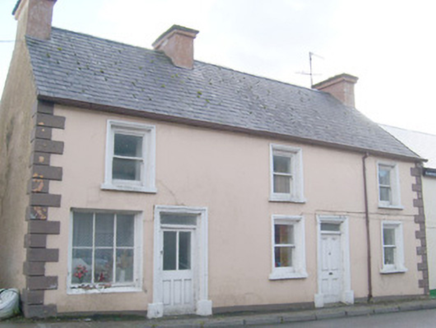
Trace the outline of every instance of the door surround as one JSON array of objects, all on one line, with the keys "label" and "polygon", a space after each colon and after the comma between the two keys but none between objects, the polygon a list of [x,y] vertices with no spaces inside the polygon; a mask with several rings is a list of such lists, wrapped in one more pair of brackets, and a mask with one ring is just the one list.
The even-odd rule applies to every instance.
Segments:
[{"label": "door surround", "polygon": [[155,205],[154,214],[153,271],[153,303],[148,303],[147,318],[158,318],[164,315],[162,279],[162,264],[160,251],[162,226],[160,218],[162,213],[166,214],[197,215],[196,230],[196,241],[195,245],[198,256],[196,259],[197,263],[195,275],[196,277],[195,290],[196,300],[195,312],[197,315],[206,316],[212,314],[212,301],[208,300],[208,212],[206,207],[167,206]]},{"label": "door surround", "polygon": [[350,255],[349,248],[349,235],[348,218],[345,216],[323,215],[317,215],[317,277],[318,291],[314,298],[315,308],[324,307],[324,296],[322,293],[322,281],[321,277],[322,263],[321,236],[322,238],[321,223],[328,223],[337,224],[340,226],[342,261],[342,290],[340,296],[340,301],[347,304],[354,304],[354,293],[351,289]]}]

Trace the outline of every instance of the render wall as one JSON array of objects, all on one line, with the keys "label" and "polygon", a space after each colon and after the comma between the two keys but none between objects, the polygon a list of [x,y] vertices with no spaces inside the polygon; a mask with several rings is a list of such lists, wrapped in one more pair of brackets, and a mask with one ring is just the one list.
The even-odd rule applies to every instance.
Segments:
[{"label": "render wall", "polygon": [[13,287],[20,289],[24,287],[23,265],[25,258],[24,237],[27,232],[26,209],[29,203],[29,198],[27,194],[27,187],[30,176],[29,166],[31,149],[32,117],[32,108],[36,101],[34,84],[29,63],[29,55],[23,42],[18,41],[14,51],[0,106],[0,246],[0,288]]},{"label": "render wall", "polygon": [[[146,310],[148,304],[153,302],[153,253],[154,205],[171,205],[207,207],[209,216],[209,298],[215,307],[225,307],[312,302],[317,291],[317,215],[345,215],[349,220],[350,247],[351,287],[356,299],[367,297],[367,269],[362,154],[260,137],[90,111],[55,105],[55,114],[66,118],[65,130],[53,130],[53,139],[64,142],[65,148],[62,156],[53,157],[51,165],[63,168],[63,182],[52,181],[49,192],[62,195],[61,208],[49,208],[49,217],[61,221],[60,235],[49,235],[47,248],[59,248],[59,263],[46,263],[46,276],[58,276],[58,289],[45,292],[45,304],[56,304],[58,312]],[[143,291],[132,293],[69,295],[67,289],[68,257],[70,238],[70,217],[72,208],[89,209],[131,210],[143,213]],[[399,163],[403,210],[380,210],[377,205],[377,158],[370,157],[366,160],[367,168],[372,240],[373,296],[415,295],[424,293],[417,285],[422,274],[416,270],[420,259],[416,254],[417,241],[414,233],[418,229],[413,220],[418,211],[412,206],[416,193],[412,192],[412,185],[415,181],[410,172],[415,163]],[[108,118],[156,125],[156,194],[148,194],[101,190],[104,179],[105,143]],[[305,220],[305,246],[307,278],[271,281],[269,275],[272,269],[271,218],[272,214],[301,215]],[[270,188],[270,143],[301,147],[303,151],[304,191],[305,204],[269,202]],[[406,273],[381,275],[381,220],[403,221]]]},{"label": "render wall", "polygon": [[424,197],[424,206],[426,218],[426,228],[427,246],[428,254],[427,252],[429,267],[429,279],[430,289],[432,290],[436,289],[436,224],[436,203],[434,200],[436,193],[436,179],[431,177],[423,177]]}]

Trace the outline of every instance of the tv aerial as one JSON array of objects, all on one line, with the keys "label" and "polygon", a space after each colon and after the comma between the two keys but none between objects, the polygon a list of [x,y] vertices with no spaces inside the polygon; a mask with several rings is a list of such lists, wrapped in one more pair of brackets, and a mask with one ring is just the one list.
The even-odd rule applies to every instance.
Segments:
[{"label": "tv aerial", "polygon": [[325,59],[323,57],[312,52],[309,52],[309,60],[310,72],[306,72],[302,71],[296,73],[304,75],[309,75],[310,77],[310,85],[312,88],[313,84],[313,76],[316,75],[320,75],[322,74],[317,74],[313,73],[312,59],[313,57],[317,57],[321,59]]}]

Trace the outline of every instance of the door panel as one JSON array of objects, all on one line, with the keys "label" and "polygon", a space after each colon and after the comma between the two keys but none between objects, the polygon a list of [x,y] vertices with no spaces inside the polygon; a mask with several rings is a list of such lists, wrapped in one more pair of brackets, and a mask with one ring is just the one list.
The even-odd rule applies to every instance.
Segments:
[{"label": "door panel", "polygon": [[163,269],[162,273],[162,277],[164,312],[166,314],[184,314],[194,312],[195,308],[194,299],[195,299],[194,290],[193,259],[194,261],[193,250],[193,242],[195,233],[195,229],[175,228],[173,229],[166,229],[162,231],[162,265]]},{"label": "door panel", "polygon": [[342,276],[342,258],[341,239],[341,235],[337,234],[327,234],[323,233],[321,236],[321,254],[322,258],[321,277],[321,291],[324,296],[324,302],[327,303],[340,302],[343,287]]}]

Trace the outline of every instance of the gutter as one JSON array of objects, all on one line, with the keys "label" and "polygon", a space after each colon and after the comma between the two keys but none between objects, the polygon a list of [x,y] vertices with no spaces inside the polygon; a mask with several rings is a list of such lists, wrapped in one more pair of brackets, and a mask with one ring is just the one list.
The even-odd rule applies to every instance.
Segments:
[{"label": "gutter", "polygon": [[364,194],[365,216],[366,230],[367,252],[367,264],[368,286],[368,294],[367,298],[368,304],[372,300],[373,296],[372,291],[372,278],[371,249],[370,226],[369,210],[368,199],[367,182],[366,165],[366,160],[369,156],[369,153],[365,153],[362,159],[363,174],[364,190]]}]

